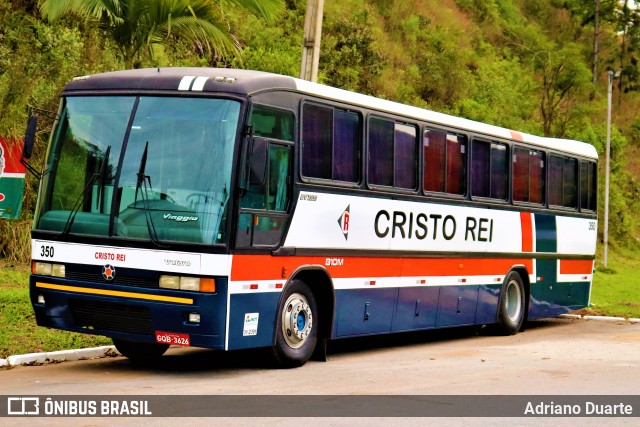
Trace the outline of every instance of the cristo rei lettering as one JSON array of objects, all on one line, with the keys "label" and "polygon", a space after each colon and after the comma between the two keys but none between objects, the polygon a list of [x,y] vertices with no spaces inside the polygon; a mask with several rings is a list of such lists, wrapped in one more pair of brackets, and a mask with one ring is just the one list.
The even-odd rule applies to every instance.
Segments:
[{"label": "cristo rei lettering", "polygon": [[[547,237],[553,239],[559,253],[570,254],[586,254],[595,249],[595,230],[587,219],[515,211],[508,206],[488,209],[465,206],[333,194],[317,193],[301,193],[284,246],[314,249],[329,248],[363,250],[422,251],[442,253],[464,252],[516,254],[526,252],[537,252],[536,242],[544,242]],[[545,228],[550,221],[557,225],[550,234]],[[348,223],[344,220],[348,211]]]}]

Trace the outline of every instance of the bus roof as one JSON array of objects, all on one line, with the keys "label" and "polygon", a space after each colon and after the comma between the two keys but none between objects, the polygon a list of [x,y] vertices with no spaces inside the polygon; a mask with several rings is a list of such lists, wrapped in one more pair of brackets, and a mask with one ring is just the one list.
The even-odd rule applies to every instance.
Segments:
[{"label": "bus roof", "polygon": [[597,159],[597,151],[592,145],[574,140],[541,137],[475,121],[402,104],[395,102],[315,83],[291,77],[263,72],[237,69],[199,68],[160,68],[129,70],[104,73],[76,78],[65,87],[63,94],[70,95],[80,92],[92,92],[97,90],[114,91],[166,91],[217,92],[222,89],[226,92],[248,95],[267,90],[289,90],[394,114],[427,122],[480,133],[490,137],[504,138],[587,157]]}]

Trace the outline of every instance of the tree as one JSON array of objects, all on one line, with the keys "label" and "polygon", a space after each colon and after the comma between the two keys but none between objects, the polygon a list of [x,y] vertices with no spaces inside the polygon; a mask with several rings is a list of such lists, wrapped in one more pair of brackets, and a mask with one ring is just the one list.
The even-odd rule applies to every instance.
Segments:
[{"label": "tree", "polygon": [[564,5],[572,14],[580,19],[580,26],[583,27],[589,24],[593,24],[594,30],[593,36],[592,63],[592,83],[593,85],[591,97],[593,100],[595,93],[595,88],[598,77],[598,73],[600,49],[600,38],[602,30],[602,24],[612,24],[618,19],[616,13],[619,6],[617,0],[567,0]]},{"label": "tree", "polygon": [[591,74],[587,65],[582,61],[579,46],[570,43],[559,49],[551,49],[536,56],[536,67],[541,76],[541,82],[542,96],[540,102],[540,111],[543,122],[543,132],[545,136],[565,137],[567,129],[571,122],[577,119],[582,111],[580,106],[591,80]]},{"label": "tree", "polygon": [[217,53],[223,56],[231,52],[236,52],[239,47],[237,40],[228,32],[225,23],[221,21],[221,8],[228,6],[237,6],[247,10],[272,22],[282,9],[282,0],[223,0],[219,2],[220,10],[212,0],[44,0],[40,6],[41,14],[51,22],[68,15],[77,15],[99,23],[118,46],[126,65],[132,68],[139,66],[142,54],[146,51],[153,57],[153,44],[169,44],[173,38],[180,38],[194,44],[198,50]]}]

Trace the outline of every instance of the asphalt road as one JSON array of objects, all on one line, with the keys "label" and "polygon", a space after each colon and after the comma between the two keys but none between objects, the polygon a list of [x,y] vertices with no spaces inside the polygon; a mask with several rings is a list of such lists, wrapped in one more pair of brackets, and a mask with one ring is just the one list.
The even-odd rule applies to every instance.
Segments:
[{"label": "asphalt road", "polygon": [[[580,320],[554,319],[530,323],[526,331],[510,337],[497,336],[467,328],[338,341],[330,344],[327,362],[309,362],[303,367],[292,370],[271,369],[264,354],[260,352],[218,352],[196,349],[173,348],[154,366],[137,366],[120,357],[35,366],[23,366],[0,371],[3,394],[18,395],[261,395],[273,396],[292,395],[553,395],[638,395],[640,390],[640,324]],[[297,424],[295,419],[269,418],[272,425]],[[233,424],[256,425],[256,418],[241,419],[233,418]],[[583,419],[581,424],[601,425],[604,419]],[[305,404],[302,397],[298,402],[284,402],[295,413],[297,405]],[[104,424],[85,421],[78,424],[113,425],[117,419],[110,418]],[[614,423],[634,425],[629,418],[617,418]],[[350,417],[348,425],[361,425],[362,420]],[[418,423],[417,419],[404,419],[403,425]],[[519,421],[518,425],[540,425],[531,419],[531,423]],[[329,419],[335,425],[343,425],[340,419]],[[67,425],[59,417],[54,424]],[[436,424],[454,425],[445,422],[440,418]],[[640,416],[639,407],[634,409],[635,417]],[[27,424],[39,424],[32,418]]]}]

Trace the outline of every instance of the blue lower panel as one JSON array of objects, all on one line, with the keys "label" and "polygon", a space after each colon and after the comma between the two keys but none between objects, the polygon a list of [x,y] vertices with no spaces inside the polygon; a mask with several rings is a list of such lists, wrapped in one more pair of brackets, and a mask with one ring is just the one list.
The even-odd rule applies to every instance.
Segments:
[{"label": "blue lower panel", "polygon": [[419,330],[441,327],[496,323],[500,285],[465,285],[459,286],[391,288],[371,289],[343,290],[336,291],[336,314],[334,320],[334,338]]},{"label": "blue lower panel", "polygon": [[281,293],[277,292],[269,293],[247,294],[235,294],[230,297],[229,342],[229,350],[272,346],[273,342],[276,323],[276,313]]},{"label": "blue lower panel", "polygon": [[396,301],[398,288],[380,288],[374,289],[339,290],[335,292],[336,300],[336,311],[334,328],[336,337],[343,337],[385,333],[391,332],[391,327]]},{"label": "blue lower panel", "polygon": [[497,314],[499,299],[500,297],[501,285],[481,285],[478,289],[478,296],[475,323],[479,325],[483,325],[495,323],[497,320]]},{"label": "blue lower panel", "polygon": [[[193,299],[193,304],[182,304],[86,293],[38,288],[35,285],[36,279],[32,278],[30,285],[30,296],[38,325],[58,329],[99,335],[142,342],[155,342],[155,331],[171,332],[190,335],[191,346],[218,349],[224,349],[224,337],[226,314],[226,299],[227,283],[221,280],[216,282],[218,293],[210,294],[191,292],[139,288],[130,286],[111,287],[40,277],[36,281],[56,285],[89,288],[95,291],[118,291],[146,295],[155,295]],[[188,321],[189,313],[198,312],[201,316],[201,322],[197,324]],[[38,295],[43,295],[46,304],[37,303]]]},{"label": "blue lower panel", "polygon": [[398,291],[398,297],[395,314],[393,319],[392,330],[394,332],[433,328],[436,326],[436,319],[440,288],[436,287],[412,287],[410,288],[400,288]]},{"label": "blue lower panel", "polygon": [[453,286],[442,288],[440,294],[439,308],[437,318],[437,327],[450,326],[454,326],[474,324],[476,320],[476,313],[478,297],[478,286]]}]

